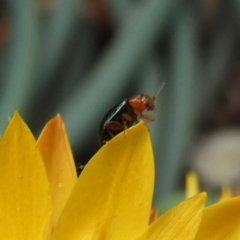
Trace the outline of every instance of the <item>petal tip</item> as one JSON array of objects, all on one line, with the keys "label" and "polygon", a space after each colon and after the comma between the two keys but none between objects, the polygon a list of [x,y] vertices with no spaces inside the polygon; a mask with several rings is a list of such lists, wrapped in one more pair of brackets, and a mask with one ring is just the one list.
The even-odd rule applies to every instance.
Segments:
[{"label": "petal tip", "polygon": [[15,110],[11,119],[17,118],[18,119],[22,119],[18,111],[19,110]]},{"label": "petal tip", "polygon": [[48,126],[59,126],[60,128],[64,126],[64,124],[63,120],[60,115],[59,112],[55,117],[51,118],[47,124],[45,125]]},{"label": "petal tip", "polygon": [[202,202],[205,202],[207,197],[207,193],[206,192],[202,192],[196,195],[200,197],[198,198],[201,198]]}]

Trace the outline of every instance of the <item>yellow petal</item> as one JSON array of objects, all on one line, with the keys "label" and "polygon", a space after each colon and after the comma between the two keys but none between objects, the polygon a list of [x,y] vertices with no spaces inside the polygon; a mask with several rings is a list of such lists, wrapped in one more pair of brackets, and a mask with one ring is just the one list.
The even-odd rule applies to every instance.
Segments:
[{"label": "yellow petal", "polygon": [[127,130],[127,135],[125,138],[123,132],[104,145],[90,161],[84,169],[60,217],[55,233],[55,239],[71,240],[88,239],[120,240],[132,239],[146,228],[148,224],[153,191],[154,175],[154,165],[151,145],[148,130],[142,122]]},{"label": "yellow petal", "polygon": [[184,201],[178,205],[168,211],[150,225],[146,232],[139,238],[136,239],[141,240],[193,240],[199,227],[206,198],[206,193],[201,193],[197,195]]},{"label": "yellow petal", "polygon": [[57,222],[60,214],[68,198],[73,187],[77,180],[75,166],[71,150],[67,136],[63,121],[58,114],[56,117],[52,119],[47,123],[40,136],[37,143],[43,158],[50,185],[51,193],[52,196],[54,209],[53,210],[53,230]]},{"label": "yellow petal", "polygon": [[192,197],[193,196],[199,193],[199,187],[198,178],[197,174],[193,171],[189,171],[186,175],[186,198]]},{"label": "yellow petal", "polygon": [[36,142],[32,134],[17,112],[16,112],[10,122],[0,142],[0,239],[46,239],[49,231],[49,222],[52,208],[49,185],[44,165],[39,151],[36,145]]},{"label": "yellow petal", "polygon": [[195,240],[235,240],[240,239],[240,197],[232,198],[232,199],[217,203],[208,207],[204,209],[202,220]]},{"label": "yellow petal", "polygon": [[224,186],[223,184],[221,190],[221,195],[219,201],[219,202],[227,200],[231,198],[232,196],[231,186],[226,184]]}]

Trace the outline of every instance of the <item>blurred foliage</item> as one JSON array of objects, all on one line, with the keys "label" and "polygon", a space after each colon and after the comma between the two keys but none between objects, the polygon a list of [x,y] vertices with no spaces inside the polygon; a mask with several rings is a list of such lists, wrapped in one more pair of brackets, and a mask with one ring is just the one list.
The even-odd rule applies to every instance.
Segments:
[{"label": "blurred foliage", "polygon": [[140,0],[112,0],[104,1],[90,0],[86,1],[76,0],[21,0],[5,0],[0,3],[0,123],[0,131],[3,132],[9,115],[17,108],[37,135],[47,120],[59,112],[65,121],[77,163],[86,163],[98,148],[97,135],[98,126],[105,112],[119,101],[133,94],[142,93],[154,95],[162,81],[166,82],[165,88],[157,100],[157,111],[154,113],[156,120],[150,127],[156,161],[156,180],[155,203],[179,186],[182,173],[186,166],[189,145],[200,130],[206,130],[210,121],[207,117],[213,112],[217,94],[225,85],[229,75],[239,63],[239,19],[240,1],[213,1],[201,0],[196,1]]}]

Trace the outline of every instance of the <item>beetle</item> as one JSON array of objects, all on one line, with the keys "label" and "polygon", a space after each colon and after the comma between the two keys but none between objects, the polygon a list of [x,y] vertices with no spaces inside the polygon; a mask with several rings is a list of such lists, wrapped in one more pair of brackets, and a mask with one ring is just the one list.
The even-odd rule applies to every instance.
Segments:
[{"label": "beetle", "polygon": [[144,110],[151,111],[155,109],[155,100],[158,95],[166,83],[163,82],[160,87],[156,95],[151,98],[147,95],[143,94],[139,94],[125,99],[113,107],[106,113],[101,122],[99,126],[98,136],[100,144],[103,145],[108,141],[118,134],[124,131],[126,137],[126,130],[130,127],[138,123],[142,119],[148,123],[154,121],[154,117],[149,115],[143,115]]}]

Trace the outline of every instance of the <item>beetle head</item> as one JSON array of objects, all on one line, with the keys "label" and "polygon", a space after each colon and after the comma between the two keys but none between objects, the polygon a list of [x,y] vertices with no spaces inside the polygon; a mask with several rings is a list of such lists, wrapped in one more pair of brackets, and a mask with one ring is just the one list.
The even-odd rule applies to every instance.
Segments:
[{"label": "beetle head", "polygon": [[156,98],[164,86],[166,84],[163,82],[160,86],[160,87],[157,92],[155,96],[153,97],[152,98],[147,95],[142,94],[136,95],[128,99],[128,103],[131,107],[136,115],[141,115],[145,110],[147,111],[151,111],[155,109],[155,104],[154,102]]},{"label": "beetle head", "polygon": [[142,94],[138,95],[136,95],[130,98],[129,98],[128,102],[129,104],[137,115],[141,114],[144,110],[150,111],[155,109],[154,100],[150,97],[146,95]]},{"label": "beetle head", "polygon": [[150,97],[146,95],[141,95],[141,101],[145,107],[145,109],[143,110],[151,111],[155,109],[154,99],[153,99]]}]

